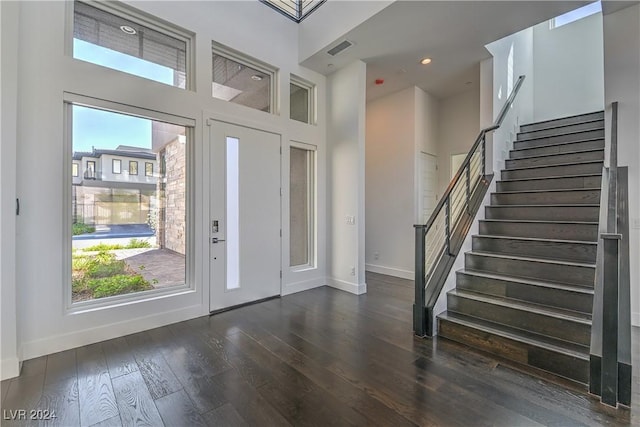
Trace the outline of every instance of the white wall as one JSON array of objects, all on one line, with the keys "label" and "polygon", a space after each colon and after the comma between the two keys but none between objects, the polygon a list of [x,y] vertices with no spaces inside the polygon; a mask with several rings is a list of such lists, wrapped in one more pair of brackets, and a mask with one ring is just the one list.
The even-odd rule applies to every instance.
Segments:
[{"label": "white wall", "polygon": [[640,5],[635,5],[604,16],[604,59],[605,103],[608,109],[611,102],[617,101],[619,105],[618,128],[618,165],[629,167],[629,203],[630,227],[631,295],[632,323],[636,326],[640,326],[640,269],[637,261],[640,257],[640,188],[637,184],[640,180]]},{"label": "white wall", "polygon": [[[329,76],[327,81],[328,93],[327,99],[329,160],[327,169],[329,182],[328,186],[329,202],[328,210],[329,254],[328,284],[337,288],[358,294],[366,292],[365,269],[365,142],[366,64],[360,61],[356,61]],[[355,217],[355,224],[347,224],[346,216]]]},{"label": "white wall", "polygon": [[494,132],[492,149],[493,153],[493,165],[494,173],[499,173],[504,167],[504,162],[506,158],[521,124],[533,122],[534,86],[533,43],[533,29],[529,28],[485,46],[493,56],[493,120],[497,117],[508,97],[508,60],[510,49],[513,45],[513,86],[521,74],[526,76],[524,83],[516,98],[515,102],[500,128]]},{"label": "white wall", "polygon": [[414,177],[416,173],[416,122],[423,119],[416,116],[415,101],[417,88],[412,87],[375,100],[366,105],[366,266],[368,271],[408,278],[413,278],[414,262],[414,236],[413,225],[415,221],[415,198]]},{"label": "white wall", "polygon": [[452,174],[456,172],[451,170],[451,156],[455,154],[465,154],[469,152],[480,130],[480,89],[475,89],[441,100],[440,107],[438,165],[439,196],[443,194],[450,182]]},{"label": "white wall", "polygon": [[539,121],[602,110],[604,106],[603,24],[601,12],[551,30],[548,20],[533,27],[534,62],[534,121]]},{"label": "white wall", "polygon": [[17,299],[16,262],[16,218],[15,214],[16,184],[16,165],[17,115],[18,95],[16,82],[18,78],[18,49],[16,44],[12,42],[17,30],[17,24],[19,17],[19,4],[14,2],[0,2],[0,94],[0,181],[2,185],[0,196],[0,356],[0,380],[17,375],[19,371],[20,349],[18,343],[18,331],[16,303]]},{"label": "white wall", "polygon": [[[441,103],[437,98],[421,89],[416,87],[415,89],[415,113],[416,117],[415,124],[417,151],[420,151],[437,156],[438,152],[438,147],[440,143],[439,138],[439,124]],[[416,219],[420,216],[416,211]]]},{"label": "white wall", "polygon": [[326,47],[348,32],[394,2],[386,0],[369,1],[365,0],[358,1],[327,1],[320,7],[301,22],[298,27],[299,47],[299,62],[303,62],[318,51]]},{"label": "white wall", "polygon": [[[15,335],[26,359],[202,315],[208,314],[208,215],[209,197],[207,128],[203,118],[215,115],[242,125],[268,128],[282,134],[283,233],[281,258],[288,261],[288,141],[300,141],[318,146],[318,258],[316,268],[296,273],[283,264],[283,294],[325,284],[326,262],[326,135],[325,77],[297,65],[297,25],[256,2],[133,2],[137,8],[196,33],[196,91],[186,91],[73,59],[64,54],[68,2],[2,2],[2,218],[2,363],[13,363],[17,350],[10,345]],[[81,311],[67,309],[62,290],[69,285],[64,242],[70,237],[61,231],[68,227],[63,194],[69,191],[70,152],[66,153],[63,138],[63,92],[77,93],[126,105],[133,105],[194,120],[194,213],[195,237],[193,289],[182,293]],[[275,115],[214,99],[210,96],[211,78],[211,39],[280,68],[278,78],[281,98]],[[316,84],[318,94],[317,127],[289,120],[288,80],[290,72]],[[20,216],[6,215],[14,210],[14,195],[11,177],[17,168],[37,172],[21,175],[17,183],[22,209]],[[16,107],[5,109],[5,103],[12,103],[12,97],[4,94],[7,87],[17,89],[13,102],[18,101],[16,130],[4,125],[16,120]],[[11,317],[17,305],[17,320]]]}]

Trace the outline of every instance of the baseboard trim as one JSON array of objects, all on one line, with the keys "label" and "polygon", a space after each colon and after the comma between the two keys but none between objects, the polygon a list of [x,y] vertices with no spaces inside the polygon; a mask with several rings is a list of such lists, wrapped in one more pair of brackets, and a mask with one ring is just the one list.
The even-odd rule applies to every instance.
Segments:
[{"label": "baseboard trim", "polygon": [[339,279],[333,278],[327,278],[327,286],[337,289],[345,291],[356,295],[360,295],[366,293],[367,289],[366,283],[359,284],[345,281]]},{"label": "baseboard trim", "polygon": [[396,268],[370,264],[365,264],[365,270],[375,273],[387,275],[400,278],[411,280],[415,279],[415,275],[414,271],[410,271]]},{"label": "baseboard trim", "polygon": [[4,381],[5,380],[13,378],[19,376],[20,370],[20,360],[16,357],[11,358],[7,358],[0,361],[0,380]]},{"label": "baseboard trim", "polygon": [[640,312],[635,312],[633,313],[632,314],[632,322],[631,320],[632,326],[635,326],[640,327]]},{"label": "baseboard trim", "polygon": [[42,339],[23,343],[23,360],[28,360],[33,358],[83,346],[167,325],[203,316],[201,304],[193,306],[124,321],[78,331],[56,335]]},{"label": "baseboard trim", "polygon": [[292,283],[283,285],[282,290],[282,296],[288,295],[312,289],[326,285],[326,280],[323,278],[317,279],[306,280]]}]

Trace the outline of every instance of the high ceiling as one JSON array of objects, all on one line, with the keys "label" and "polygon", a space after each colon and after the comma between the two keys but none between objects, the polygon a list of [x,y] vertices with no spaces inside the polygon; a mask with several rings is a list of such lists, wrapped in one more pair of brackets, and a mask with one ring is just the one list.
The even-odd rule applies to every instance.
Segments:
[{"label": "high ceiling", "polygon": [[[360,59],[367,63],[367,101],[416,85],[440,99],[478,87],[479,69],[478,62],[490,56],[484,45],[589,3],[589,1],[415,1],[395,2],[306,60],[301,64],[320,73],[327,75],[356,59]],[[354,44],[333,57],[325,52],[346,40]],[[426,56],[432,58],[431,65],[421,65],[419,61]],[[374,85],[375,79],[384,79],[384,85]]]}]

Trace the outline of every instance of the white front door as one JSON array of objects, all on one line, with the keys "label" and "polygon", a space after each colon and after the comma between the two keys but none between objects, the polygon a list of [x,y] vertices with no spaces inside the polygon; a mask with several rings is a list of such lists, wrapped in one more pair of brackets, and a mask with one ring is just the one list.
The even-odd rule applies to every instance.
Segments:
[{"label": "white front door", "polygon": [[281,172],[281,135],[213,120],[210,127],[210,180],[211,187],[210,216],[210,312],[278,295],[281,291],[281,211],[280,180]]}]

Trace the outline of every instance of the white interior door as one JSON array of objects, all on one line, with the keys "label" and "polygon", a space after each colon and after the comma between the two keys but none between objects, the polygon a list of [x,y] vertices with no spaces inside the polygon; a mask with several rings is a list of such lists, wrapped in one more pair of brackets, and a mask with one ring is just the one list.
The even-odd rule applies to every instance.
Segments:
[{"label": "white interior door", "polygon": [[211,184],[210,213],[210,312],[278,295],[281,291],[281,213],[280,178],[281,174],[280,135],[218,121],[211,121],[210,134],[210,174]]}]

